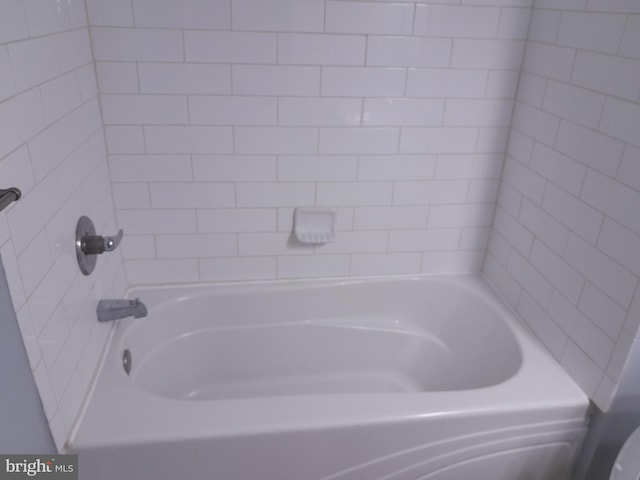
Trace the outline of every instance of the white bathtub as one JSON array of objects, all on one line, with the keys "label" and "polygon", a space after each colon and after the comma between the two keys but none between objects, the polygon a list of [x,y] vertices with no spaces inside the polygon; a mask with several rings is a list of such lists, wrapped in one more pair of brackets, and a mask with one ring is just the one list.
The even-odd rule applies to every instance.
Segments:
[{"label": "white bathtub", "polygon": [[[406,480],[410,479],[485,480],[566,480],[585,431],[588,400],[564,371],[534,342],[478,276],[459,277],[417,277],[138,288],[130,292],[129,298],[139,297],[149,308],[148,318],[121,320],[115,329],[96,382],[68,445],[69,451],[79,453],[81,479],[179,480],[189,479],[236,480]],[[131,353],[131,375],[123,370],[123,351]]]}]

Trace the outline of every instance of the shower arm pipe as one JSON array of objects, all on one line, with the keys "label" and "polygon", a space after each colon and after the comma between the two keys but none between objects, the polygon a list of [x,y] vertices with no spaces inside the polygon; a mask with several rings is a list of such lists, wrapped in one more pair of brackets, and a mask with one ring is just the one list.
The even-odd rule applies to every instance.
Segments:
[{"label": "shower arm pipe", "polygon": [[6,208],[10,204],[20,199],[22,195],[21,191],[15,187],[11,187],[7,189],[0,189],[0,212]]}]

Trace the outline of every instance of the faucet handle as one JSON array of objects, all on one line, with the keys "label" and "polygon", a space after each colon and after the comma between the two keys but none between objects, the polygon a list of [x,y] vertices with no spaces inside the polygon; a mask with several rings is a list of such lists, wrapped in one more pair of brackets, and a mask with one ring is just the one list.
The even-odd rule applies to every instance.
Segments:
[{"label": "faucet handle", "polygon": [[116,249],[120,243],[123,237],[123,230],[119,229],[118,233],[114,236],[104,236],[104,251],[108,252],[112,251]]}]

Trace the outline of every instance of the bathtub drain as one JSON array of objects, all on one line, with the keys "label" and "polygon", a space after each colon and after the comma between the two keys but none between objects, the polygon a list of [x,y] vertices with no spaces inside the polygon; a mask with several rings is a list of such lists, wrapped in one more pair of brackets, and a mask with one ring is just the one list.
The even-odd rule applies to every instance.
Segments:
[{"label": "bathtub drain", "polygon": [[129,375],[131,370],[132,364],[132,359],[130,351],[127,349],[125,349],[122,356],[122,362],[124,370],[125,371],[127,375]]}]

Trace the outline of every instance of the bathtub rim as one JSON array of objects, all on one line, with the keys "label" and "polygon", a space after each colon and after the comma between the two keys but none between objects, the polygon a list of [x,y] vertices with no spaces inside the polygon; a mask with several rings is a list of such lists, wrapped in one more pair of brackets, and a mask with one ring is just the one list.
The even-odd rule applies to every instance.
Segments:
[{"label": "bathtub rim", "polygon": [[[150,285],[136,285],[127,290],[126,297],[130,298],[140,291],[186,290],[195,288],[204,296],[209,289],[231,289],[268,286],[273,288],[326,286],[399,280],[451,282],[478,295],[499,312],[514,335],[522,352],[523,363],[514,376],[500,384],[468,390],[398,394],[353,394],[303,395],[287,397],[265,397],[194,402],[159,397],[140,388],[106,365],[111,356],[119,354],[111,347],[116,344],[117,324],[112,328],[81,411],[70,433],[66,449],[71,450],[128,443],[151,442],[273,433],[390,422],[407,421],[416,418],[473,417],[532,412],[536,421],[551,422],[585,419],[589,405],[589,399],[514,312],[499,296],[480,274],[414,275],[387,275],[301,279],[266,280]],[[110,398],[117,397],[105,384],[114,381],[134,396],[135,403],[126,402],[123,414],[133,414],[150,401],[180,417],[180,422],[159,426],[152,420],[133,415],[133,423],[120,419],[116,422],[104,421],[98,413],[118,403]],[[204,426],[201,417],[212,402],[218,407],[219,418],[208,418]],[[324,411],[311,422],[305,408],[318,407],[318,397]],[[269,419],[264,419],[264,412],[256,414],[257,405],[269,411]],[[475,392],[474,399],[464,398],[469,392]],[[539,375],[540,363],[544,366],[543,375]],[[509,401],[502,401],[506,393]],[[367,402],[360,401],[366,396]]]}]

